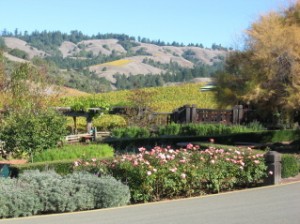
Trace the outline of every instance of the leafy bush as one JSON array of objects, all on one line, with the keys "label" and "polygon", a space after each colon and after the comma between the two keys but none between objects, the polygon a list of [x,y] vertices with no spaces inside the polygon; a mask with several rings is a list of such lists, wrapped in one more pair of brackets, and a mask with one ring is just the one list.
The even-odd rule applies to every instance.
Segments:
[{"label": "leafy bush", "polygon": [[[186,149],[174,150],[170,147],[166,148],[156,147],[148,152],[145,148],[140,148],[140,153],[120,156],[113,160],[105,163],[109,173],[129,186],[131,193],[131,199],[133,202],[150,201],[155,201],[164,198],[171,198],[179,196],[187,196],[218,192],[240,187],[252,185],[258,183],[265,176],[266,168],[262,154],[257,154],[250,149],[246,149],[242,151],[228,149],[228,151],[221,149],[210,148],[200,152],[197,147],[189,144]],[[96,173],[105,172],[102,161],[87,161],[79,163],[79,168],[87,167],[87,170]]]},{"label": "leafy bush", "polygon": [[5,118],[5,120],[1,126],[0,139],[5,142],[5,150],[10,153],[16,157],[21,156],[25,154],[29,155],[34,153],[40,151],[56,146],[58,141],[65,135],[65,118],[53,111],[49,110],[50,111],[41,111],[37,114],[29,113],[18,113],[12,114]]},{"label": "leafy bush", "polygon": [[99,117],[94,119],[93,121],[93,125],[98,128],[96,129],[103,130],[111,130],[114,128],[118,128],[127,126],[126,125],[126,121],[122,116],[116,115],[103,115]]},{"label": "leafy bush", "polygon": [[0,179],[0,197],[1,201],[0,206],[0,218],[11,217],[26,216],[35,214],[83,210],[97,208],[104,208],[124,205],[128,203],[130,198],[129,188],[112,177],[100,177],[86,173],[75,173],[62,177],[54,172],[27,171],[21,175],[18,179],[10,179],[4,178]]},{"label": "leafy bush", "polygon": [[33,162],[37,162],[63,160],[67,160],[85,158],[104,158],[113,157],[114,153],[114,152],[113,148],[108,145],[104,144],[93,144],[83,145],[80,144],[76,145],[65,145],[64,147],[60,148],[49,149],[42,152],[36,153],[33,158]]},{"label": "leafy bush", "polygon": [[179,124],[171,123],[171,124],[164,126],[159,127],[159,129],[158,133],[160,136],[165,135],[178,135],[180,131],[180,126]]},{"label": "leafy bush", "polygon": [[300,135],[299,130],[293,131],[295,130],[276,130],[278,131],[274,131],[273,134],[271,141],[274,142],[278,142],[289,141],[298,140]]},{"label": "leafy bush", "polygon": [[300,166],[299,165],[299,161],[297,157],[291,154],[284,154],[283,153],[281,162],[282,164],[282,171],[281,175],[283,179],[284,178],[295,176],[298,174],[299,174],[299,170]]},{"label": "leafy bush", "polygon": [[111,105],[106,102],[102,101],[101,99],[97,98],[94,96],[90,96],[86,97],[83,97],[71,98],[71,109],[75,111],[86,111],[90,108],[101,108],[103,113],[109,111],[110,106]]}]

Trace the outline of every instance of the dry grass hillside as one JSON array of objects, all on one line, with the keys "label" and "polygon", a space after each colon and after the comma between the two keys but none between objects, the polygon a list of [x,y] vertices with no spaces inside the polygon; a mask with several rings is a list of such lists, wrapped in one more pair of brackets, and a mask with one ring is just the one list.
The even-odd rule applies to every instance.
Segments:
[{"label": "dry grass hillside", "polygon": [[[185,47],[163,46],[159,46],[151,44],[139,43],[141,45],[131,49],[135,52],[143,50],[142,51],[148,54],[139,56],[128,57],[111,63],[107,63],[96,65],[89,67],[90,71],[95,71],[100,77],[104,77],[113,83],[116,80],[112,76],[117,73],[128,75],[147,74],[151,73],[154,74],[160,74],[166,72],[163,70],[144,63],[142,62],[146,58],[151,59],[154,61],[159,62],[163,64],[168,64],[172,61],[177,63],[181,66],[191,68],[194,66],[193,62],[187,60],[182,56],[184,52],[189,50],[195,53],[194,58],[202,62],[202,63],[211,65],[214,61],[218,61],[218,56],[225,56],[227,52],[222,51],[207,49],[196,47]],[[94,44],[89,48],[86,49],[92,49],[94,55],[97,48],[99,52],[102,47],[96,48],[97,47],[92,48],[97,42],[97,40],[90,40]],[[121,53],[125,53],[117,48],[115,48],[115,51]],[[123,61],[121,61],[126,59],[127,63],[123,63]],[[115,46],[121,46],[117,42]],[[103,49],[101,52],[104,53]]]},{"label": "dry grass hillside", "polygon": [[28,45],[27,42],[24,41],[17,38],[11,37],[5,37],[4,40],[7,47],[11,49],[15,49],[15,48],[23,51],[27,53],[29,57],[29,59],[31,59],[35,56],[43,57],[47,54],[45,52],[37,49]]},{"label": "dry grass hillside", "polygon": [[101,64],[89,67],[90,71],[95,71],[100,77],[104,77],[108,80],[113,83],[115,82],[113,75],[117,73],[129,75],[146,74],[152,73],[153,74],[159,74],[164,71],[160,69],[144,63],[141,61],[145,58],[141,56],[133,56],[135,57],[130,57],[111,62]]},{"label": "dry grass hillside", "polygon": [[4,52],[4,55],[8,60],[21,63],[25,63],[29,62],[29,61],[19,58],[9,54],[6,52]]}]

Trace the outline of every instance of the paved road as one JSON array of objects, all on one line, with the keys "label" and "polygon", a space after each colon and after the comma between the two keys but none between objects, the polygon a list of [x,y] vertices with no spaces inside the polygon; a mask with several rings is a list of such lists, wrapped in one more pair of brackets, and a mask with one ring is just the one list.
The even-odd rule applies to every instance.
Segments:
[{"label": "paved road", "polygon": [[300,224],[300,182],[291,184],[272,187],[261,188],[197,198],[170,201],[157,203],[153,203],[110,209],[106,209],[84,212],[44,216],[38,216],[25,218],[5,220],[1,220],[0,224],[91,224],[121,224],[125,223],[134,224],[209,224],[268,224]]}]

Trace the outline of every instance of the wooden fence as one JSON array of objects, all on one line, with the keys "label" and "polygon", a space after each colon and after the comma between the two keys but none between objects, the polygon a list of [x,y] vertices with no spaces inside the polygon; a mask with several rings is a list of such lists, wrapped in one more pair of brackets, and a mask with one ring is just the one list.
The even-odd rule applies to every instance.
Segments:
[{"label": "wooden fence", "polygon": [[175,110],[174,110],[172,114],[170,114],[170,122],[179,123],[214,123],[235,124],[239,124],[245,120],[245,111],[244,111],[242,106],[240,105],[235,106],[230,110],[208,109],[197,108],[195,105],[189,106],[191,105],[186,105],[182,107]]}]

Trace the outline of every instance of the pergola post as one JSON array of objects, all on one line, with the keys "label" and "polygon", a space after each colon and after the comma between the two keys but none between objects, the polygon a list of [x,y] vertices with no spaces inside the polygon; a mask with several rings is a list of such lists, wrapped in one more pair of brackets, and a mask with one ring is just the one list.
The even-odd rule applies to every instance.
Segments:
[{"label": "pergola post", "polygon": [[77,134],[77,117],[75,116],[73,116],[74,128],[74,132],[73,130],[74,134]]},{"label": "pergola post", "polygon": [[89,115],[86,117],[86,123],[87,123],[86,127],[87,133],[91,133],[92,126],[92,122],[93,116]]}]

